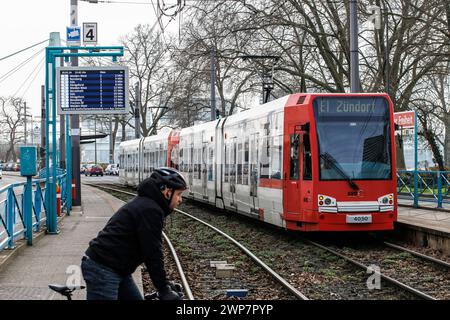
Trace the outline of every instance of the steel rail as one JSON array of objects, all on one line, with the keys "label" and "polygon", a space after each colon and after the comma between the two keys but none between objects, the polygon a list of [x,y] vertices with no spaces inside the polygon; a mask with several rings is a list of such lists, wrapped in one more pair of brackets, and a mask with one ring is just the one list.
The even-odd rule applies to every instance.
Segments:
[{"label": "steel rail", "polygon": [[183,284],[183,287],[190,301],[191,300],[195,300],[195,299],[191,290],[183,269],[180,262],[177,254],[170,240],[167,235],[163,232],[163,236],[170,249],[172,256],[176,264],[181,280]]},{"label": "steel rail", "polygon": [[[186,216],[203,224],[212,229],[226,238],[232,242],[259,265],[264,269],[276,280],[285,288],[298,298],[304,300],[310,300],[307,297],[290,284],[283,278],[256,256],[249,250],[244,246],[236,240],[230,236],[219,229],[205,222],[200,219],[178,209],[175,209],[175,211]],[[135,193],[128,192],[113,188],[100,186],[95,186],[97,187],[107,189],[136,197]]]},{"label": "steel rail", "polygon": [[[410,292],[419,297],[428,300],[437,300],[436,298],[429,295],[411,287],[382,273],[380,272],[379,274],[381,278],[409,292]],[[320,244],[310,240],[303,238],[305,242],[309,243],[315,246],[331,253],[342,258],[347,261],[363,269],[368,270],[369,268],[363,264],[336,251]]]},{"label": "steel rail", "polygon": [[389,247],[406,252],[410,253],[411,255],[416,256],[423,259],[440,265],[445,267],[450,268],[450,263],[421,253],[412,250],[395,244],[384,241],[383,244],[384,244]]}]

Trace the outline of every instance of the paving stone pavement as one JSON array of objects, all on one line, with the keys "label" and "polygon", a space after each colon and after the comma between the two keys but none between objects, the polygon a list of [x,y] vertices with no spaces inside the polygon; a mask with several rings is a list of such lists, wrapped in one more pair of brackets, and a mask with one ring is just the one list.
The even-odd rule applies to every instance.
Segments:
[{"label": "paving stone pavement", "polygon": [[[449,234],[450,234],[450,212],[441,211],[433,210],[436,208],[436,204],[430,203],[420,203],[421,208],[406,207],[402,206],[398,206],[398,221],[403,223],[436,230]],[[412,205],[412,201],[407,201],[399,198],[399,204]]]},{"label": "paving stone pavement", "polygon": [[[82,272],[79,268],[83,254],[87,247],[90,240],[95,237],[104,226],[115,211],[122,206],[123,202],[98,189],[84,185],[82,185],[82,205],[81,210],[75,211],[69,216],[64,217],[59,224],[59,235],[45,235],[31,247],[27,247],[12,258],[0,273],[0,300],[60,300],[65,298],[49,289],[48,284],[53,283],[66,284],[67,279],[75,272]],[[139,267],[133,276],[138,286],[142,291],[142,281]],[[79,290],[73,296],[73,300],[85,300],[85,290]]]}]

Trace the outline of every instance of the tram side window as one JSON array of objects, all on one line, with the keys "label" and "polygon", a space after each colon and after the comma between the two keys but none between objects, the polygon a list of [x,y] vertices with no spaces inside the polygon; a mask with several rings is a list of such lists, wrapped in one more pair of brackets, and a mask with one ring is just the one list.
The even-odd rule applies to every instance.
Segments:
[{"label": "tram side window", "polygon": [[277,136],[272,138],[273,139],[272,148],[272,168],[271,179],[276,179],[280,180],[281,178],[282,153],[282,138],[281,136]]},{"label": "tram side window", "polygon": [[208,181],[214,181],[213,173],[214,155],[214,150],[211,146],[209,150],[210,151],[209,154],[208,171]]},{"label": "tram side window", "polygon": [[312,180],[312,168],[311,151],[310,138],[308,134],[303,135],[303,180]]},{"label": "tram side window", "polygon": [[201,174],[202,158],[202,148],[198,148],[197,159],[197,179],[201,179]]},{"label": "tram side window", "polygon": [[193,146],[191,146],[189,156],[189,172],[191,173],[193,172],[193,168],[194,154],[194,150]]},{"label": "tram side window", "polygon": [[229,148],[227,144],[225,144],[225,150],[224,157],[225,161],[224,168],[224,182],[229,182],[229,162],[228,158],[229,152]]},{"label": "tram side window", "polygon": [[242,154],[243,152],[242,147],[242,143],[238,143],[237,148],[237,184],[242,184]]},{"label": "tram side window", "polygon": [[245,138],[244,149],[244,158],[243,169],[243,173],[242,180],[243,178],[242,184],[244,185],[248,185],[249,173],[249,138],[247,137]]},{"label": "tram side window", "polygon": [[267,137],[267,136],[262,138],[262,146],[260,156],[261,154],[260,165],[260,178],[263,179],[269,179],[270,177],[270,170],[269,172],[270,166],[270,137]]},{"label": "tram side window", "polygon": [[299,157],[300,143],[300,135],[298,134],[291,134],[290,137],[290,180],[297,180],[299,179],[300,169]]}]

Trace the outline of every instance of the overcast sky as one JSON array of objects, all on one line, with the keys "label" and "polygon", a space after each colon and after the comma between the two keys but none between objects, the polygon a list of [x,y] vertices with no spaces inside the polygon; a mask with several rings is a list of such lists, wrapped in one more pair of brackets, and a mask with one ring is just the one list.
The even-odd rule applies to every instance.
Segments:
[{"label": "overcast sky", "polygon": [[[66,27],[70,25],[70,0],[1,0],[0,5],[0,59],[8,55],[46,39],[48,39],[50,32],[60,32],[61,39],[66,40]],[[133,31],[134,27],[139,24],[152,24],[156,21],[155,12],[149,0],[128,0],[130,2],[139,2],[145,4],[103,3],[93,4],[78,0],[78,23],[81,27],[83,22],[98,22],[98,46],[120,45],[119,38]],[[7,59],[0,61],[0,96],[7,96],[14,95],[24,98],[34,115],[40,115],[40,87],[45,83],[45,71],[44,67],[45,51],[42,51],[19,70],[5,79],[7,73],[45,47],[45,43]],[[177,21],[172,21],[166,31],[177,31]],[[126,2],[127,0],[111,0],[109,1]],[[170,21],[166,19],[164,25]],[[165,3],[174,2],[169,0]]]}]

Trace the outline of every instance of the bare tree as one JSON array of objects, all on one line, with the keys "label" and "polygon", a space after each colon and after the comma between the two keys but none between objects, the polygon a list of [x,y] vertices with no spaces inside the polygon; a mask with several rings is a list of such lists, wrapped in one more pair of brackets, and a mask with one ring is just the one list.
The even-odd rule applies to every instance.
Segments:
[{"label": "bare tree", "polygon": [[15,148],[17,143],[23,139],[23,117],[24,105],[22,99],[13,97],[0,97],[0,124],[4,133],[8,147],[5,157],[5,161],[9,161],[11,158],[15,163],[17,160],[17,156]]}]

